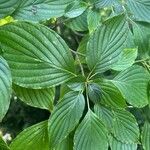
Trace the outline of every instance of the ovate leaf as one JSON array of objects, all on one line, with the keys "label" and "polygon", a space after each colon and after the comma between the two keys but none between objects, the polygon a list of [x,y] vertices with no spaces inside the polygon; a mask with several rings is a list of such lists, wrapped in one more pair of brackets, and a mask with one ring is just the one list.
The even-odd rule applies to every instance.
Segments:
[{"label": "ovate leaf", "polygon": [[0,135],[0,150],[10,150],[10,149],[6,143],[4,141]]},{"label": "ovate leaf", "polygon": [[138,125],[135,118],[132,114],[127,111],[123,110],[114,110],[114,114],[113,129],[113,134],[116,139],[124,143],[129,143],[133,144],[134,143],[138,143],[139,135],[140,134],[139,131]]},{"label": "ovate leaf", "polygon": [[17,136],[12,142],[10,146],[10,149],[13,150],[36,150],[34,149],[39,150],[49,150],[48,134],[47,129],[47,123],[48,123],[47,121],[43,121],[43,122],[36,124],[26,129]]},{"label": "ovate leaf", "polygon": [[12,89],[12,79],[10,69],[6,61],[7,60],[4,60],[0,55],[0,122],[1,122],[3,118],[7,112],[7,111],[9,107],[11,95]]},{"label": "ovate leaf", "polygon": [[104,150],[108,149],[107,131],[104,125],[103,124],[94,113],[90,110],[89,110],[85,117],[78,127],[75,133],[74,140],[74,150],[97,150],[99,149]]},{"label": "ovate leaf", "polygon": [[149,122],[145,122],[144,126],[142,130],[142,134],[141,137],[142,141],[142,145],[144,149],[145,150],[150,150],[150,123]]},{"label": "ovate leaf", "polygon": [[150,23],[142,22],[132,22],[134,37],[135,43],[138,47],[139,56],[143,59],[149,58],[150,54]]},{"label": "ovate leaf", "polygon": [[0,18],[2,18],[8,16],[15,11],[15,8],[16,10],[18,0],[0,0]]},{"label": "ovate leaf", "polygon": [[72,18],[78,17],[79,16],[86,10],[87,6],[87,4],[83,2],[75,1],[74,2],[67,6],[66,10],[65,11],[65,17]]},{"label": "ovate leaf", "polygon": [[130,10],[133,15],[134,18],[139,21],[145,21],[150,22],[150,14],[149,16],[150,12],[150,1],[148,0],[127,0],[127,6],[128,6]]},{"label": "ovate leaf", "polygon": [[57,146],[57,144],[61,143],[69,134],[76,126],[78,124],[83,112],[85,106],[85,102],[84,97],[81,93],[77,92],[68,92],[64,97],[56,106],[49,120],[49,126],[48,124],[49,130],[49,134],[50,144],[51,148],[53,148]]},{"label": "ovate leaf", "polygon": [[113,117],[114,117],[112,112],[111,109],[108,108],[100,105],[99,104],[95,104],[97,105],[94,105],[94,109],[95,113],[99,118],[105,125],[107,128],[107,129],[111,131],[113,128]]},{"label": "ovate leaf", "polygon": [[41,108],[43,109],[47,109],[51,111],[53,110],[53,102],[55,94],[55,92],[54,88],[42,89],[31,89],[25,88],[15,85],[14,84],[13,88],[16,94],[21,100],[27,104],[32,106],[35,107]]},{"label": "ovate leaf", "polygon": [[131,143],[124,143],[120,141],[113,137],[111,137],[110,142],[110,144],[111,150],[137,150],[137,144],[135,143],[129,144]]},{"label": "ovate leaf", "polygon": [[79,16],[75,18],[70,19],[65,23],[67,27],[68,27],[75,31],[87,31],[88,30],[87,17],[87,11],[83,11],[85,12],[83,13]]},{"label": "ovate leaf", "polygon": [[108,20],[98,27],[90,38],[87,48],[87,63],[90,69],[95,73],[100,73],[104,72],[109,69],[110,69],[112,65],[118,61],[118,55],[121,53],[123,45],[127,37],[128,32],[128,28],[126,23],[124,15],[119,15],[121,16],[118,16]]},{"label": "ovate leaf", "polygon": [[13,14],[13,17],[18,20],[22,20],[37,21],[35,22],[48,19],[56,17],[60,17],[64,15],[65,11],[65,9],[73,0],[41,0],[27,0],[18,2],[19,4],[19,5]]},{"label": "ovate leaf", "polygon": [[38,24],[29,23],[23,22],[18,22],[0,27],[0,34],[1,38],[0,40],[2,48],[4,52],[4,56],[10,66],[12,73],[14,83],[23,87],[39,89],[40,88],[45,88],[57,85],[63,83],[68,80],[76,76],[74,73],[74,65],[73,58],[70,51],[68,46],[66,44],[58,34],[42,25]]},{"label": "ovate leaf", "polygon": [[88,27],[90,32],[94,31],[100,23],[101,17],[100,12],[95,10],[89,9],[87,17]]},{"label": "ovate leaf", "polygon": [[101,102],[102,103],[106,105],[111,107],[116,108],[120,107],[121,108],[125,108],[127,106],[124,98],[121,93],[111,82],[107,80],[102,80],[104,81],[99,81],[97,82],[101,89],[101,95],[102,93]]},{"label": "ovate leaf", "polygon": [[[78,46],[77,52],[81,53],[78,55],[81,63],[86,63],[85,57],[86,59],[85,55],[86,57],[86,52],[87,44],[89,39],[89,35],[85,35],[82,39],[80,43],[79,44],[79,48]],[[77,58],[76,61],[78,61]]]},{"label": "ovate leaf", "polygon": [[117,63],[113,65],[112,69],[119,71],[124,70],[132,66],[135,61],[135,60],[137,56],[137,49],[135,49],[129,48],[131,49],[127,48],[129,49],[124,49],[118,57],[119,57],[119,59]]},{"label": "ovate leaf", "polygon": [[67,135],[67,139],[66,137],[61,143],[56,146],[55,150],[73,150],[73,141],[72,137],[68,136]]},{"label": "ovate leaf", "polygon": [[137,66],[135,65],[119,73],[112,81],[112,82],[120,91],[124,97],[127,101],[127,102],[136,107],[143,107],[148,104],[147,87],[149,79],[149,75],[148,74],[144,68],[140,66]]}]

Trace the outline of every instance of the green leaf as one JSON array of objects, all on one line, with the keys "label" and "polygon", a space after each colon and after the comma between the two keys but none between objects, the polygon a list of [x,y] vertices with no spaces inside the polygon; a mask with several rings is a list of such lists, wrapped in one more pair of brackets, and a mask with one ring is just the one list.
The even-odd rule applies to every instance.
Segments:
[{"label": "green leaf", "polygon": [[10,150],[8,146],[4,141],[0,135],[0,150]]},{"label": "green leaf", "polygon": [[112,69],[115,70],[119,71],[124,70],[130,67],[134,64],[135,60],[137,57],[137,49],[133,48],[126,48],[128,49],[124,49],[118,57],[120,58],[118,59],[117,63],[112,66]]},{"label": "green leaf", "polygon": [[48,134],[47,129],[47,124],[48,122],[46,121],[42,121],[44,122],[41,122],[30,127],[26,129],[22,132],[14,139],[10,145],[10,149],[13,150],[43,150],[41,149],[45,150],[49,150]]},{"label": "green leaf", "polygon": [[65,9],[73,0],[41,0],[29,0],[23,1],[21,0],[22,1],[18,2],[19,4],[19,5],[13,14],[13,17],[18,20],[24,20],[35,21],[35,22],[52,18],[56,17],[60,17],[64,15],[65,11]]},{"label": "green leaf", "polygon": [[65,25],[75,31],[87,31],[88,30],[87,17],[87,11],[83,11],[85,12],[83,13],[79,16],[75,18],[70,19],[67,21],[66,22],[65,24],[67,24]]},{"label": "green leaf", "polygon": [[[82,39],[80,43],[79,44],[79,48],[78,46],[77,52],[81,53],[78,55],[81,63],[86,63],[86,58],[85,60],[86,56],[85,58],[86,53],[86,49],[89,38],[89,35],[85,35]],[[76,60],[77,62],[77,59]]]},{"label": "green leaf", "polygon": [[6,61],[7,60],[4,60],[0,55],[0,123],[7,112],[10,104],[10,101],[12,89],[12,79],[10,69]]},{"label": "green leaf", "polygon": [[102,94],[101,89],[99,85],[95,83],[90,83],[88,86],[88,93],[90,100],[94,102],[95,103],[101,102],[100,101],[100,100],[102,96]]},{"label": "green leaf", "polygon": [[110,144],[111,150],[137,150],[137,144],[135,143],[131,144],[127,143],[123,143],[123,142],[117,140],[116,138],[112,137],[111,136]]},{"label": "green leaf", "polygon": [[44,89],[31,89],[25,88],[15,85],[14,84],[13,88],[16,94],[19,98],[20,99],[27,104],[32,106],[35,107],[41,108],[43,109],[47,109],[51,111],[53,110],[53,102],[55,94],[55,92],[54,88]]},{"label": "green leaf", "polygon": [[150,39],[149,41],[150,37],[150,23],[142,22],[132,22],[134,37],[135,43],[138,47],[139,56],[143,59],[149,58],[150,54]]},{"label": "green leaf", "polygon": [[75,133],[74,140],[74,150],[98,150],[100,148],[101,150],[105,150],[108,149],[108,142],[107,135],[107,131],[104,125],[103,124],[94,113],[90,110],[89,110],[85,117],[78,127]]},{"label": "green leaf", "polygon": [[36,89],[52,87],[63,83],[76,76],[74,73],[74,61],[69,48],[60,36],[53,31],[42,25],[24,22],[17,22],[1,27],[0,30],[0,34],[1,38],[0,40],[4,53],[4,57],[8,62],[12,71],[13,81],[15,84],[23,87]]},{"label": "green leaf", "polygon": [[150,12],[150,1],[148,0],[127,0],[127,6],[128,6],[130,10],[133,15],[134,18],[139,21],[143,21],[150,22],[150,14],[149,16]]},{"label": "green leaf", "polygon": [[112,112],[111,109],[108,108],[100,105],[99,104],[95,104],[94,107],[95,114],[97,115],[100,120],[104,123],[108,130],[112,131],[113,127],[113,117],[114,117]]},{"label": "green leaf", "polygon": [[73,141],[71,137],[70,136],[66,136],[68,137],[64,139],[61,143],[56,146],[55,150],[73,150]]},{"label": "green leaf", "polygon": [[95,73],[100,73],[105,72],[105,71],[110,69],[112,65],[116,63],[118,60],[118,54],[119,56],[121,52],[127,37],[128,33],[128,28],[124,15],[119,15],[121,16],[114,17],[110,19],[105,22],[99,27],[98,27],[90,38],[89,42],[87,46],[87,63],[90,69]]},{"label": "green leaf", "polygon": [[141,137],[142,141],[142,145],[144,149],[145,150],[150,150],[150,123],[149,122],[145,122],[144,126],[142,130],[142,134]]},{"label": "green leaf", "polygon": [[112,6],[114,4],[118,2],[115,0],[99,0],[95,3],[96,7],[100,8]]},{"label": "green leaf", "polygon": [[78,124],[84,110],[85,104],[84,96],[81,93],[77,92],[69,92],[64,96],[63,100],[60,101],[56,106],[50,118],[48,128],[49,126],[49,134],[50,144],[51,148],[57,147],[55,146],[60,143],[68,136],[70,132],[74,130],[74,129],[77,125]]},{"label": "green leaf", "polygon": [[0,3],[0,18],[2,18],[8,16],[15,11],[15,10],[17,6],[17,1],[19,0],[1,0]]},{"label": "green leaf", "polygon": [[66,10],[64,11],[66,12],[64,16],[70,18],[74,18],[79,16],[86,10],[87,6],[87,4],[83,2],[79,1],[74,1],[74,2],[67,6]]},{"label": "green leaf", "polygon": [[121,72],[112,80],[111,81],[120,91],[128,103],[136,107],[143,107],[147,105],[148,104],[147,87],[149,79],[149,76],[145,69],[143,67],[135,65]]},{"label": "green leaf", "polygon": [[100,12],[95,10],[89,9],[87,17],[88,26],[90,33],[95,30],[100,23],[101,19],[101,17]]},{"label": "green leaf", "polygon": [[124,98],[121,93],[111,82],[107,80],[102,80],[104,81],[98,80],[100,81],[95,82],[100,86],[102,95],[101,99],[101,103],[104,103],[102,104],[115,108],[121,107],[119,108],[125,108],[127,106]]},{"label": "green leaf", "polygon": [[139,131],[138,125],[135,118],[132,114],[127,111],[123,110],[114,110],[113,113],[114,113],[113,130],[112,129],[114,137],[118,140],[124,143],[132,143],[130,144],[138,143],[139,135],[140,134]]}]

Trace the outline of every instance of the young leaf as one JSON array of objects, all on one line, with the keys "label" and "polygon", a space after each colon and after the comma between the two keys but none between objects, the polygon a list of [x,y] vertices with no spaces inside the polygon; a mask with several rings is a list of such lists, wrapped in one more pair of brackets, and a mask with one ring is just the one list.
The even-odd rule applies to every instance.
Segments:
[{"label": "young leaf", "polygon": [[111,81],[120,91],[128,103],[136,107],[143,107],[147,105],[148,103],[147,88],[148,82],[150,79],[148,74],[144,68],[140,66],[137,66],[135,65],[121,72],[112,80]]},{"label": "young leaf", "polygon": [[138,143],[139,135],[140,134],[139,131],[138,125],[136,121],[136,120],[132,114],[127,111],[123,110],[114,110],[114,114],[113,129],[113,134],[116,139],[124,143],[129,143],[133,144],[134,143]]},{"label": "young leaf", "polygon": [[131,143],[124,143],[120,141],[113,137],[111,137],[110,142],[110,144],[111,150],[137,150],[137,144],[135,143],[129,144]]},{"label": "young leaf", "polygon": [[15,85],[14,84],[13,88],[17,96],[24,102],[29,105],[31,105],[31,106],[40,108],[45,109],[52,111],[53,109],[53,102],[55,94],[55,92],[54,88],[44,89],[29,89],[25,88]]},{"label": "young leaf", "polygon": [[68,27],[75,31],[87,31],[88,30],[87,17],[87,11],[83,11],[85,12],[83,13],[79,16],[75,18],[70,19],[65,23],[67,27]]},{"label": "young leaf", "polygon": [[7,112],[7,111],[9,107],[11,95],[12,89],[12,79],[10,69],[6,61],[7,60],[4,60],[0,55],[0,122],[1,122],[3,118]]},{"label": "young leaf", "polygon": [[69,92],[64,96],[63,100],[62,100],[58,103],[53,111],[51,116],[49,120],[49,124],[48,126],[50,143],[50,147],[53,148],[57,146],[57,144],[61,143],[69,134],[76,126],[78,124],[84,110],[85,104],[84,96],[81,93],[77,92]]},{"label": "young leaf", "polygon": [[127,0],[127,6],[128,6],[130,10],[133,15],[134,18],[139,21],[143,21],[150,22],[150,14],[149,16],[150,12],[150,1],[148,0]]},{"label": "young leaf", "polygon": [[116,108],[120,107],[121,108],[125,108],[127,106],[124,98],[121,93],[111,82],[107,80],[102,80],[104,81],[97,81],[97,84],[100,86],[102,95],[101,99],[101,103],[102,103],[111,107]]},{"label": "young leaf", "polygon": [[42,121],[44,122],[41,122],[30,127],[26,129],[22,132],[14,139],[10,145],[10,149],[13,150],[43,150],[41,149],[45,150],[49,150],[48,134],[47,130],[47,126],[48,122],[46,121]]},{"label": "young leaf", "polygon": [[145,122],[144,126],[142,130],[142,134],[141,137],[142,141],[142,145],[144,149],[145,150],[150,150],[150,123],[149,122]]},{"label": "young leaf", "polygon": [[102,95],[101,89],[99,85],[95,83],[90,83],[88,86],[88,93],[90,100],[94,102],[95,103],[99,103],[101,99]]},{"label": "young leaf", "polygon": [[[80,43],[79,44],[79,48],[78,46],[77,52],[81,53],[78,55],[80,60],[80,62],[85,64],[86,62],[85,57],[86,59],[85,55],[86,57],[86,52],[87,44],[89,39],[89,35],[85,35],[82,39]],[[78,61],[77,58],[76,61]]]},{"label": "young leaf", "polygon": [[112,111],[106,107],[102,106],[98,104],[96,104],[95,106],[94,104],[94,109],[95,113],[98,117],[105,125],[107,128],[107,129],[111,131],[113,128],[113,116],[114,118]]},{"label": "young leaf", "polygon": [[99,149],[104,150],[108,149],[108,142],[107,135],[107,131],[104,125],[103,124],[94,113],[93,113],[90,109],[81,123],[78,127],[75,133],[74,140],[74,150],[97,150]]},{"label": "young leaf", "polygon": [[100,12],[95,10],[89,9],[87,17],[88,26],[90,33],[95,30],[100,23],[101,18],[100,13]]},{"label": "young leaf", "polygon": [[18,0],[0,0],[0,18],[2,18],[8,16],[14,12],[17,6],[17,4]]},{"label": "young leaf", "polygon": [[0,150],[10,150],[10,149],[6,143],[4,141],[0,135]]},{"label": "young leaf", "polygon": [[87,6],[87,4],[83,2],[78,1],[74,1],[74,2],[67,6],[66,10],[64,11],[66,12],[64,16],[70,18],[74,18],[79,16],[86,10]]},{"label": "young leaf", "polygon": [[13,17],[18,20],[25,20],[34,21],[36,22],[52,18],[56,17],[60,17],[64,15],[65,11],[65,9],[73,0],[40,0],[26,0],[24,1],[18,1],[19,5],[13,14]]},{"label": "young leaf", "polygon": [[127,37],[128,32],[128,28],[124,15],[119,15],[121,16],[114,17],[108,20],[98,27],[90,38],[89,42],[87,46],[87,63],[90,69],[95,73],[100,73],[104,72],[109,69],[110,69],[112,65],[118,61],[118,55],[121,53],[123,45]]},{"label": "young leaf", "polygon": [[118,57],[119,57],[118,62],[112,66],[112,69],[115,70],[119,71],[124,70],[130,67],[134,64],[135,60],[137,57],[137,49],[133,48],[128,49],[130,48],[126,49],[124,49]]},{"label": "young leaf", "polygon": [[69,48],[60,36],[53,31],[40,24],[36,24],[24,22],[18,22],[10,24],[0,27],[0,34],[1,38],[0,41],[4,52],[4,56],[10,66],[12,73],[13,78],[13,82],[18,85],[23,87],[37,89],[50,87],[58,85],[76,76],[74,73],[74,61]]},{"label": "young leaf", "polygon": [[150,23],[142,22],[132,22],[133,30],[134,39],[135,43],[138,47],[139,56],[143,59],[149,58],[150,54],[150,40],[149,42],[150,36]]}]

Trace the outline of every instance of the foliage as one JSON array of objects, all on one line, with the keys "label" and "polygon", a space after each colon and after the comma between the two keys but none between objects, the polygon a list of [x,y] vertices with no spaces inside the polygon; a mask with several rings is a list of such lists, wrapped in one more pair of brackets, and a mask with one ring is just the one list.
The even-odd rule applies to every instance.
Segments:
[{"label": "foliage", "polygon": [[[0,113],[0,120],[1,122],[8,110],[12,93],[16,94],[23,102],[34,107],[48,110],[51,114],[49,119],[34,125],[26,129],[17,136],[8,147],[4,141],[0,138],[0,149],[25,150],[40,149],[47,150],[105,150],[109,149],[116,150],[135,150],[140,147],[146,150],[150,150],[150,121],[149,117],[150,107],[150,15],[150,0],[73,0],[18,0],[1,0],[0,5],[0,15],[1,19],[0,24]],[[139,120],[137,114],[140,110],[143,121]],[[76,46],[71,45],[69,41],[76,41]],[[67,37],[72,34],[71,40]]]}]

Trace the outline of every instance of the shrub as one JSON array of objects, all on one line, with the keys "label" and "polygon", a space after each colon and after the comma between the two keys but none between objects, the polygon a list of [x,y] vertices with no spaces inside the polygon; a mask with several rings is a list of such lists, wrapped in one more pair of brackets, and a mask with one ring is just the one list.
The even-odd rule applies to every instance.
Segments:
[{"label": "shrub", "polygon": [[138,148],[146,150],[150,150],[150,133],[149,104],[150,88],[148,84],[150,80],[150,5],[150,0],[119,0],[54,0],[28,0],[24,1],[10,0],[1,0],[0,5],[0,17],[2,17],[0,31],[0,46],[1,50],[0,63],[0,120],[2,121],[9,107],[11,95],[13,92],[24,102],[34,107],[48,110],[51,114],[49,119],[34,125],[26,129],[17,136],[8,147],[5,142],[1,140],[0,146],[4,149],[19,150],[83,150],[106,150],[110,148],[113,150],[135,150]]}]

